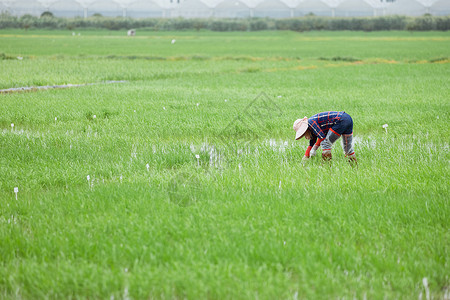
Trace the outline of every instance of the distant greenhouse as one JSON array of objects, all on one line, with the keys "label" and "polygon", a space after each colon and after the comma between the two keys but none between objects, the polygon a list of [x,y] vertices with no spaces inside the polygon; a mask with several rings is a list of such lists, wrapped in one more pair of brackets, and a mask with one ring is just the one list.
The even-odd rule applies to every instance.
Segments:
[{"label": "distant greenhouse", "polygon": [[47,11],[58,17],[87,17],[97,14],[114,17],[119,16],[123,17],[142,18],[154,17],[165,18],[175,17],[194,18],[207,18],[211,17],[222,18],[268,17],[277,18],[285,18],[309,15],[337,17],[400,15],[417,16],[428,14],[439,16],[450,15],[450,0],[0,0],[0,11],[9,13],[16,16],[21,16],[27,14],[38,16]]}]

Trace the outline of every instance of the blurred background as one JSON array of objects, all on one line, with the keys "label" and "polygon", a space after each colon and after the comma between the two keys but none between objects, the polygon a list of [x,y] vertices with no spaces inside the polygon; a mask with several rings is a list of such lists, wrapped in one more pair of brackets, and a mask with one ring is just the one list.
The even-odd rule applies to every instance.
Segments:
[{"label": "blurred background", "polygon": [[26,15],[39,16],[46,12],[50,12],[57,17],[76,17],[87,18],[93,16],[143,18],[243,18],[256,17],[287,18],[311,15],[333,17],[360,17],[396,15],[415,16],[429,15],[438,16],[445,16],[450,14],[450,0],[0,0],[0,12],[15,16],[21,16]]}]

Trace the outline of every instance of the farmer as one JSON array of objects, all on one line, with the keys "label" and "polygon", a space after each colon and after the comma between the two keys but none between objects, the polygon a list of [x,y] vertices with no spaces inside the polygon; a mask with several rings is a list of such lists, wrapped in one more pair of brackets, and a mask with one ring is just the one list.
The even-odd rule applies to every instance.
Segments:
[{"label": "farmer", "polygon": [[303,159],[306,160],[316,155],[317,148],[322,145],[322,158],[325,160],[331,160],[332,156],[331,151],[333,143],[342,136],[343,140],[343,149],[350,162],[357,162],[352,142],[353,126],[352,118],[346,112],[329,111],[316,114],[309,118],[305,117],[294,122],[293,127],[296,132],[295,140],[297,140],[303,137],[310,141],[310,145],[308,146]]}]

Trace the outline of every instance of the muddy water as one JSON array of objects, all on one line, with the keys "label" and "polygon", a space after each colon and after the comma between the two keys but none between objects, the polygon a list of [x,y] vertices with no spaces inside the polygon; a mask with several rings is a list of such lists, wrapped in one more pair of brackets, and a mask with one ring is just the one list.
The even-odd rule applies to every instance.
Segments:
[{"label": "muddy water", "polygon": [[74,84],[58,85],[38,86],[24,87],[14,88],[4,89],[0,90],[0,94],[16,93],[21,92],[33,92],[42,90],[55,89],[59,89],[75,87],[80,87],[92,85],[104,84],[123,83],[128,82],[126,81],[106,81],[104,82],[96,83]]}]

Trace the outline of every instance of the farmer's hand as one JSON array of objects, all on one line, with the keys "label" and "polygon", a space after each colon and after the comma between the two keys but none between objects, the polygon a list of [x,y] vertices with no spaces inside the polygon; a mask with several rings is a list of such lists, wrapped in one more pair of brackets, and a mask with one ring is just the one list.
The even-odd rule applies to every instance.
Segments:
[{"label": "farmer's hand", "polygon": [[331,150],[325,150],[322,152],[322,156],[323,160],[328,161],[332,159],[332,157]]},{"label": "farmer's hand", "polygon": [[350,164],[352,167],[357,166],[357,160],[355,155],[354,154],[350,156],[348,156],[348,160]]},{"label": "farmer's hand", "polygon": [[316,145],[314,145],[311,150],[310,153],[310,157],[314,157],[316,154],[316,150],[317,152],[318,146]]}]

